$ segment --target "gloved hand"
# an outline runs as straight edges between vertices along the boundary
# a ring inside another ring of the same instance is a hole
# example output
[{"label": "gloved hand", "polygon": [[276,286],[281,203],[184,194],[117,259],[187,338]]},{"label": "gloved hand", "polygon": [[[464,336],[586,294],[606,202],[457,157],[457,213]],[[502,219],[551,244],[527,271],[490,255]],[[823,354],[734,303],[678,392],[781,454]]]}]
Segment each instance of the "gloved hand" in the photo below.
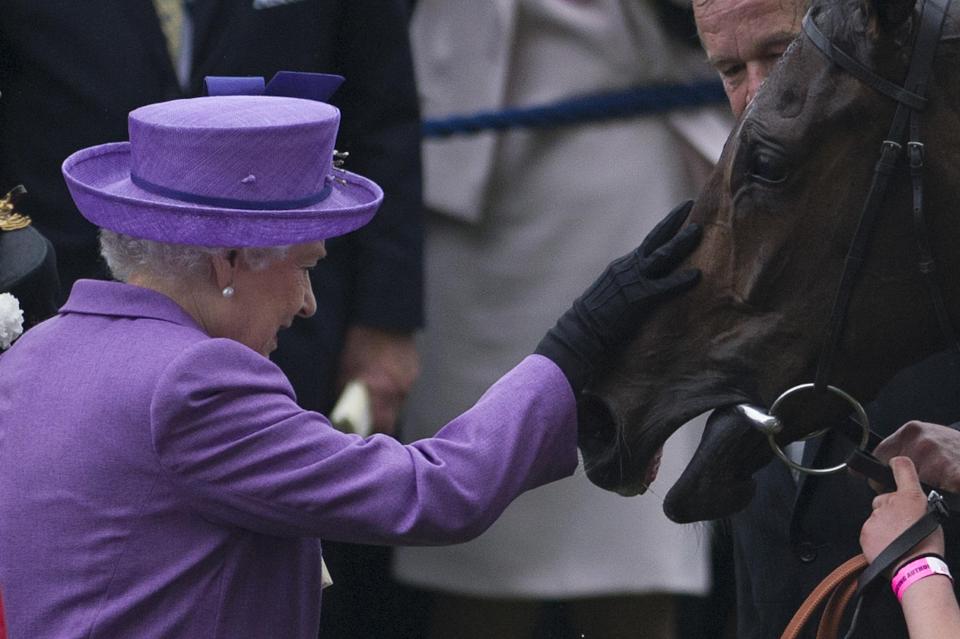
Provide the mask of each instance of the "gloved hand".
[{"label": "gloved hand", "polygon": [[643,318],[661,302],[693,287],[701,276],[699,270],[672,271],[699,244],[701,233],[699,225],[692,224],[678,233],[694,202],[689,201],[678,206],[650,232],[638,248],[609,264],[600,276],[572,305],[542,339],[534,352],[552,359],[566,376],[576,394],[584,388],[595,370],[607,362],[618,348],[627,342],[636,332]]}]

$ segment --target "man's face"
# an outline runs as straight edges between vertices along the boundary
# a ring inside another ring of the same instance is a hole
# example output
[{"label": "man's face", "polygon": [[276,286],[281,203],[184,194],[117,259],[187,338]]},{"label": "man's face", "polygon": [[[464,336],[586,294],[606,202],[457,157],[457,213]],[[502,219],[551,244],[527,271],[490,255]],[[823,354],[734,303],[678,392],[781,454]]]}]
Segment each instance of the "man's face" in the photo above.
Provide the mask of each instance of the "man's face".
[{"label": "man's face", "polygon": [[741,115],[776,62],[799,31],[803,15],[802,0],[694,0],[694,14],[701,40],[711,65],[719,72],[732,109],[737,118]]}]

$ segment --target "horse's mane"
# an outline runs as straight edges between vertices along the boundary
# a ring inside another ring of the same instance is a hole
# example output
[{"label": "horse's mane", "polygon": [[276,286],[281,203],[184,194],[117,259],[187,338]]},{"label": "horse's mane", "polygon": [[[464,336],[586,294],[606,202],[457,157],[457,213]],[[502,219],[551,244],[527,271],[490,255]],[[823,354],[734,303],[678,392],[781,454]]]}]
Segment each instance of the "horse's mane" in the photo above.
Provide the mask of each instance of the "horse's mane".
[{"label": "horse's mane", "polygon": [[[905,7],[896,0],[853,0],[812,0],[811,7],[818,11],[818,24],[825,33],[829,33],[831,41],[848,53],[862,60],[866,60],[873,43],[880,37],[891,37],[901,46],[908,43],[916,23],[916,18],[923,0],[917,0],[912,9],[913,18],[902,22],[884,34],[881,33],[884,20],[884,7],[896,6],[901,10],[910,10],[912,7]],[[885,11],[896,11],[894,8]]]},{"label": "horse's mane", "polygon": [[865,35],[868,29],[863,0],[814,0],[811,4],[811,9],[816,11],[818,15],[817,25],[826,33],[830,33],[831,41],[853,55],[863,52],[866,40]]}]

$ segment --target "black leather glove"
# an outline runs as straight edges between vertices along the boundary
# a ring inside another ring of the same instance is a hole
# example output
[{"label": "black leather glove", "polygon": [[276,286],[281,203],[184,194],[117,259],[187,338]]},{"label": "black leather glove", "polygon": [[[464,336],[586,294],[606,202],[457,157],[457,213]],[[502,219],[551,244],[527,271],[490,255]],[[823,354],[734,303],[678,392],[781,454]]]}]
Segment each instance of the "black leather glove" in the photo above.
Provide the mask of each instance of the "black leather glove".
[{"label": "black leather glove", "polygon": [[699,243],[701,232],[699,225],[691,224],[678,234],[694,202],[689,201],[678,206],[652,230],[637,249],[609,264],[600,276],[572,305],[542,339],[534,352],[552,359],[566,376],[575,392],[582,390],[595,370],[609,360],[617,348],[627,342],[636,332],[642,319],[661,302],[693,287],[699,278],[699,270],[672,271]]}]

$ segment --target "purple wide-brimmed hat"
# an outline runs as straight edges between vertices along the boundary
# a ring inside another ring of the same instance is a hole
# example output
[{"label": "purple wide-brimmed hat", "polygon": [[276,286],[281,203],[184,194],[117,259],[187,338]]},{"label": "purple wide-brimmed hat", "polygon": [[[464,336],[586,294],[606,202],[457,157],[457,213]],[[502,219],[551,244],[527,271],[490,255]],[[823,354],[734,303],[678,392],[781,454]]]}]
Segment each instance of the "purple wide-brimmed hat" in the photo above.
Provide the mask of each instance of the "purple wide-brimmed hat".
[{"label": "purple wide-brimmed hat", "polygon": [[281,72],[266,86],[261,78],[208,78],[209,97],[177,100],[144,106],[129,113],[129,142],[104,144],[80,150],[66,159],[61,168],[78,210],[94,225],[131,236],[162,242],[221,247],[281,246],[315,241],[341,235],[367,224],[382,201],[382,190],[373,181],[334,166],[334,148],[340,117],[337,108],[323,102],[343,80],[338,76]]}]

